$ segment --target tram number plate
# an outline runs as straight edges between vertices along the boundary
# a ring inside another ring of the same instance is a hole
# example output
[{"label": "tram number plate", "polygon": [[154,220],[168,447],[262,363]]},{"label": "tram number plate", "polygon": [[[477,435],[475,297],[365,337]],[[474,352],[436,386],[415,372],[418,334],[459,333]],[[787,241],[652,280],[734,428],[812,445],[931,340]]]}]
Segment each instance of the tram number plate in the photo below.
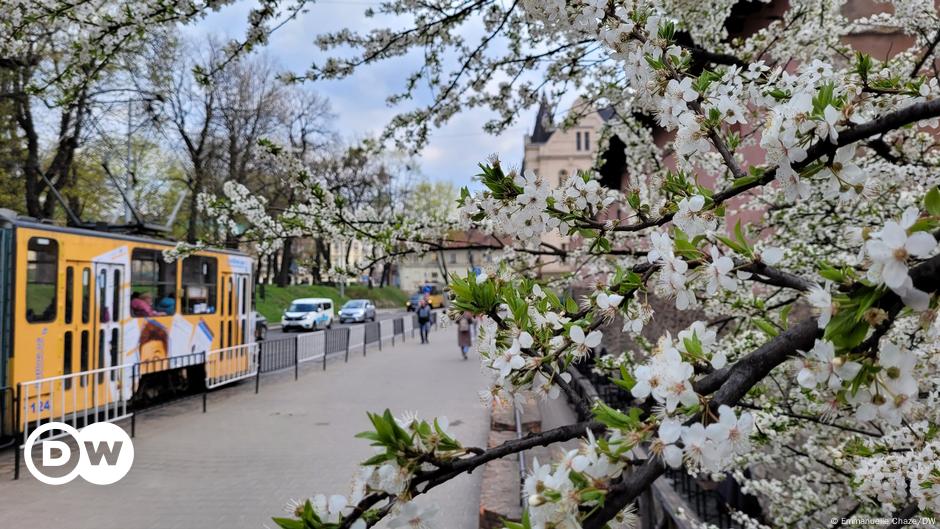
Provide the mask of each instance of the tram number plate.
[{"label": "tram number plate", "polygon": [[30,403],[30,411],[33,413],[41,413],[47,411],[51,409],[51,404],[50,400],[40,400],[39,402],[35,401]]}]

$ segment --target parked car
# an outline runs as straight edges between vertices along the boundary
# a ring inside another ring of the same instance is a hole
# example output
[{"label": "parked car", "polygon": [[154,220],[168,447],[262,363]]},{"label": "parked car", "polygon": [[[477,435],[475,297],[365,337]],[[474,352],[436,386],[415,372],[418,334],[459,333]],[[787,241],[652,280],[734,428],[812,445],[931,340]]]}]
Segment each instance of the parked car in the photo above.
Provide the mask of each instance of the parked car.
[{"label": "parked car", "polygon": [[327,298],[296,298],[284,312],[281,320],[282,330],[286,332],[294,329],[307,330],[316,330],[324,328],[331,328],[334,316],[333,301]]},{"label": "parked car", "polygon": [[338,315],[340,323],[344,323],[348,321],[355,322],[375,321],[376,317],[376,312],[374,304],[369,299],[356,299],[347,301],[340,310]]},{"label": "parked car", "polygon": [[256,341],[263,341],[265,340],[268,328],[267,327],[267,321],[265,317],[256,311],[252,311],[253,320],[254,320],[255,337]]},{"label": "parked car", "polygon": [[410,312],[415,311],[420,301],[424,297],[424,293],[417,293],[412,295],[406,303],[406,310]]}]

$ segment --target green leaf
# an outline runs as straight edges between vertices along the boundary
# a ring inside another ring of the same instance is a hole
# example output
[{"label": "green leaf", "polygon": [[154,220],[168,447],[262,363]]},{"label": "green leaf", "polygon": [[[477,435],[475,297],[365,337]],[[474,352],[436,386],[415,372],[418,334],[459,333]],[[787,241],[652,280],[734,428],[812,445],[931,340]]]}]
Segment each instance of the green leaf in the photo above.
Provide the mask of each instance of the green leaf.
[{"label": "green leaf", "polygon": [[785,331],[788,327],[788,318],[791,311],[795,304],[791,304],[787,305],[781,310],[780,315],[780,325]]},{"label": "green leaf", "polygon": [[760,180],[763,175],[749,175],[747,176],[741,177],[734,180],[732,184],[732,188],[737,188],[751,184]]},{"label": "green leaf", "polygon": [[570,313],[577,313],[579,309],[577,302],[574,298],[566,298],[566,311]]},{"label": "green leaf", "polygon": [[737,253],[742,255],[746,254],[746,249],[739,244],[735,242],[729,238],[716,234],[716,238],[726,246],[732,249]]},{"label": "green leaf", "polygon": [[935,186],[927,192],[924,199],[924,206],[928,213],[934,216],[940,216],[940,187]]},{"label": "green leaf", "polygon": [[297,520],[288,518],[275,517],[271,519],[279,526],[283,529],[305,529],[305,524],[301,520]]},{"label": "green leaf", "polygon": [[757,318],[752,318],[751,322],[762,331],[766,334],[772,338],[777,336],[779,332],[775,326],[766,320],[762,318],[756,317]]},{"label": "green leaf", "polygon": [[599,401],[593,409],[593,414],[597,420],[612,428],[621,429],[632,429],[637,427],[640,423],[639,416],[641,412],[638,408],[631,408],[630,415],[627,415]]},{"label": "green leaf", "polygon": [[622,365],[620,367],[620,371],[621,379],[612,379],[613,382],[620,387],[628,391],[632,390],[636,383],[636,380],[632,376],[626,366]]}]

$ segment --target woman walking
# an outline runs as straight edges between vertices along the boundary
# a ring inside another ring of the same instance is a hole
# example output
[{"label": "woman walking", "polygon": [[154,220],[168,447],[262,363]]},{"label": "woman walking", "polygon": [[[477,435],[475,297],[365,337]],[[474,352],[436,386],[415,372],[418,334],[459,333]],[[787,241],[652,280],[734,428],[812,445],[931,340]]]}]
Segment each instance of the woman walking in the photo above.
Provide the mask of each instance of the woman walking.
[{"label": "woman walking", "polygon": [[458,339],[458,343],[464,360],[468,360],[468,353],[472,344],[472,336],[471,331],[473,320],[472,314],[468,311],[465,311],[457,321]]}]

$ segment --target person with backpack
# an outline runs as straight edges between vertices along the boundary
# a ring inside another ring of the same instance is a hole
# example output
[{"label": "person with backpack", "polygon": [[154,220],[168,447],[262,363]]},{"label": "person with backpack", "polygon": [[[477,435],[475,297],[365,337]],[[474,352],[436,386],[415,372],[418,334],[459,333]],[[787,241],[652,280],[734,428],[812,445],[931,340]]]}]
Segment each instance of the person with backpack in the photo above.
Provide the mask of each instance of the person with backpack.
[{"label": "person with backpack", "polygon": [[468,353],[472,344],[472,335],[471,333],[473,321],[473,316],[469,311],[465,311],[461,317],[457,320],[458,342],[464,360],[468,360]]},{"label": "person with backpack", "polygon": [[428,338],[431,320],[431,309],[426,300],[421,298],[418,308],[416,310],[420,331],[421,339],[421,343],[425,344],[429,343]]}]

